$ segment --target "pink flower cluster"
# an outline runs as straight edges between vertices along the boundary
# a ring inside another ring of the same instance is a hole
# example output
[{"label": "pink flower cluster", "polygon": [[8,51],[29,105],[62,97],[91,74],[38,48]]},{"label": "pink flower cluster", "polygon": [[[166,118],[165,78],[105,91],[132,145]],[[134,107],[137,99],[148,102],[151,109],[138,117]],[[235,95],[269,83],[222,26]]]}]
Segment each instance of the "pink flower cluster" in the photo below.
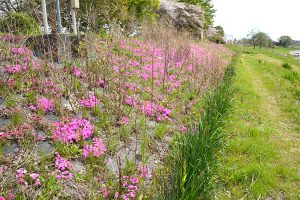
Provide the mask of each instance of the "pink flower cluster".
[{"label": "pink flower cluster", "polygon": [[135,98],[128,95],[126,95],[124,101],[124,102],[126,105],[135,106],[139,103],[138,102]]},{"label": "pink flower cluster", "polygon": [[7,198],[5,199],[5,197],[4,196],[0,196],[0,200],[10,200],[15,200],[16,197],[15,194],[14,194],[10,192],[7,196]]},{"label": "pink flower cluster", "polygon": [[150,177],[150,175],[149,170],[147,165],[140,165],[139,168],[140,176],[141,178],[145,178],[149,179]]},{"label": "pink flower cluster", "polygon": [[10,74],[20,73],[27,70],[27,66],[26,65],[16,64],[14,65],[9,65],[5,67],[6,69],[5,71]]},{"label": "pink flower cluster", "polygon": [[129,122],[129,118],[127,116],[123,116],[125,117],[122,117],[121,122],[123,125],[127,125]]},{"label": "pink flower cluster", "polygon": [[[27,186],[28,184],[26,180],[25,181],[25,176],[27,172],[25,169],[21,168],[17,170],[16,178],[16,182],[21,185]],[[37,173],[32,173],[29,175],[32,180],[35,181],[34,187],[35,186],[37,187],[41,185],[41,182],[39,178],[41,176]]]},{"label": "pink flower cluster", "polygon": [[[120,194],[119,191],[118,191],[114,193],[114,199],[118,199],[120,198],[124,200],[128,200],[133,199],[136,197],[137,197],[137,193],[139,189],[139,185],[140,181],[138,177],[136,176],[123,176],[122,179],[122,189]],[[102,185],[101,192],[104,197],[108,197],[110,196],[110,192],[108,187],[105,185],[103,181],[100,181],[101,185]],[[96,180],[98,180],[97,178]]]},{"label": "pink flower cluster", "polygon": [[26,47],[22,47],[18,48],[13,48],[11,49],[11,53],[17,55],[26,55],[33,56],[33,52],[29,49]]},{"label": "pink flower cluster", "polygon": [[100,78],[99,77],[97,85],[100,87],[105,88],[106,85],[104,80]]},{"label": "pink flower cluster", "polygon": [[30,127],[25,127],[21,125],[16,129],[13,129],[9,130],[5,128],[0,128],[0,139],[2,139],[4,141],[15,138],[23,138],[24,136],[24,129],[26,129]]},{"label": "pink flower cluster", "polygon": [[130,200],[131,198],[135,198],[137,194],[138,188],[139,190],[139,185],[138,185],[140,182],[139,178],[134,176],[130,177],[126,176],[123,176],[123,183],[122,185],[125,191],[125,194],[122,194],[122,199],[125,200]]},{"label": "pink flower cluster", "polygon": [[28,184],[26,180],[25,179],[25,174],[27,171],[25,169],[21,168],[17,170],[16,181],[18,184],[22,185],[26,185]]},{"label": "pink flower cluster", "polygon": [[98,105],[100,101],[99,101],[95,95],[91,94],[90,93],[88,97],[87,100],[84,96],[80,102],[80,105],[87,108],[93,108]]},{"label": "pink flower cluster", "polygon": [[46,94],[52,94],[54,95],[55,93],[56,97],[58,94],[60,97],[61,93],[61,90],[57,84],[51,80],[49,79],[45,79],[47,80],[43,83],[41,83],[43,86],[43,90],[42,92]]},{"label": "pink flower cluster", "polygon": [[84,119],[76,118],[72,118],[74,119],[66,119],[62,122],[54,122],[55,130],[53,133],[52,137],[54,141],[61,141],[65,144],[75,142],[73,141],[78,142],[81,138],[86,139],[91,137],[94,131],[94,127],[88,120]]},{"label": "pink flower cluster", "polygon": [[81,70],[77,67],[75,65],[72,69],[72,72],[74,76],[80,78],[82,74]]},{"label": "pink flower cluster", "polygon": [[0,40],[8,42],[17,42],[21,41],[22,38],[20,36],[10,35],[1,35],[0,38]]},{"label": "pink flower cluster", "polygon": [[92,155],[96,157],[100,157],[101,156],[105,153],[106,149],[105,145],[104,144],[102,139],[100,138],[93,138],[93,144],[91,145],[86,145],[84,149],[83,148],[83,153],[84,157],[89,157],[87,156]]},{"label": "pink flower cluster", "polygon": [[37,99],[37,108],[45,112],[50,112],[54,110],[54,104],[53,100],[50,100],[44,97],[40,97],[42,98]]},{"label": "pink flower cluster", "polygon": [[[150,175],[148,167],[145,165],[139,165],[141,166],[137,166],[137,171],[139,172],[139,176],[134,174],[130,176],[122,176],[121,180],[122,184],[122,189],[116,192],[115,193],[109,191],[109,187],[102,181],[98,179],[96,179],[98,182],[99,180],[102,186],[101,191],[103,196],[105,197],[109,197],[111,192],[113,194],[114,194],[114,199],[118,199],[120,198],[124,200],[126,200],[135,199],[140,188],[141,179],[142,180],[149,179],[150,177]],[[121,194],[120,192],[121,190]]]},{"label": "pink flower cluster", "polygon": [[55,167],[58,168],[50,173],[58,179],[71,179],[73,178],[73,174],[70,171],[73,167],[71,162],[67,160],[62,157],[61,157],[59,153],[56,153]]},{"label": "pink flower cluster", "polygon": [[171,110],[168,109],[163,106],[155,104],[156,103],[146,101],[142,106],[141,111],[142,109],[142,112],[150,117],[155,117],[156,121],[160,122],[161,121],[167,120],[172,121],[172,119],[168,116],[171,114]]},{"label": "pink flower cluster", "polygon": [[30,177],[35,181],[35,184],[33,184],[37,187],[41,185],[41,182],[39,178],[41,176],[37,173],[33,173],[29,175],[31,176]]},{"label": "pink flower cluster", "polygon": [[9,74],[19,74],[27,71],[28,70],[28,66],[32,66],[34,70],[38,70],[41,69],[41,64],[38,62],[33,60],[33,52],[26,47],[22,47],[18,48],[13,48],[12,47],[11,52],[15,57],[15,64],[6,66],[5,72]]}]

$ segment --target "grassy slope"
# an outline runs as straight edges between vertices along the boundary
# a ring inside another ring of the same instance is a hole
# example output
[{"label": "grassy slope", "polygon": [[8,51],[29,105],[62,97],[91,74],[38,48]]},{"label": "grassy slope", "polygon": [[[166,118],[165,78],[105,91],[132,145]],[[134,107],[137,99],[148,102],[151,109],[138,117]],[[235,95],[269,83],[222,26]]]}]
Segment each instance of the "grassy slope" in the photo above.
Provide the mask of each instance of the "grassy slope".
[{"label": "grassy slope", "polygon": [[[218,199],[255,199],[271,197],[273,199],[296,199],[300,198],[300,137],[299,133],[300,127],[300,108],[299,104],[300,98],[300,62],[290,57],[282,56],[273,50],[256,50],[246,47],[231,47],[241,53],[240,59],[237,68],[235,109],[228,122],[227,131],[229,136],[228,143],[221,165],[221,183],[224,190],[218,194]],[[287,70],[280,65],[285,62],[292,64],[291,70]]]}]

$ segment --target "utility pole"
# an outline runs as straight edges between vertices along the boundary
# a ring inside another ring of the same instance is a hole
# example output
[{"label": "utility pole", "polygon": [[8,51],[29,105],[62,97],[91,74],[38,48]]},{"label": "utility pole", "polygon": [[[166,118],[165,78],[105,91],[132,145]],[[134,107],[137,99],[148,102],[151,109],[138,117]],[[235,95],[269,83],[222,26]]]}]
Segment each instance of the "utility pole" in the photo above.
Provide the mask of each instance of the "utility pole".
[{"label": "utility pole", "polygon": [[74,8],[73,7],[71,11],[72,17],[72,21],[73,31],[74,35],[75,35],[79,34],[77,32],[77,27],[76,16],[76,12]]},{"label": "utility pole", "polygon": [[62,33],[62,23],[61,19],[60,6],[60,0],[56,0],[56,14],[58,26],[58,33]]},{"label": "utility pole", "polygon": [[79,9],[79,0],[71,0],[71,13],[72,17],[73,31],[74,35],[77,35],[77,28],[76,13],[76,9]]},{"label": "utility pole", "polygon": [[45,34],[49,34],[48,25],[47,15],[46,4],[46,0],[41,0],[42,8],[43,23],[44,27],[44,32]]}]

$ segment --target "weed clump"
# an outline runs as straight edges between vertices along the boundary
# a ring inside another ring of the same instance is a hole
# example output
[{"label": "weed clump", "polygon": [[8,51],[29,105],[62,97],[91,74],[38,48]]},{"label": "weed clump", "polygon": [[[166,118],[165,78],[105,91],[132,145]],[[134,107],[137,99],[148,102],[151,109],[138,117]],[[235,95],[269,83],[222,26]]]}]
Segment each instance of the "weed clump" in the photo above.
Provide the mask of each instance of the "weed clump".
[{"label": "weed clump", "polygon": [[284,63],[283,62],[282,67],[289,70],[291,69],[291,65],[288,63]]}]

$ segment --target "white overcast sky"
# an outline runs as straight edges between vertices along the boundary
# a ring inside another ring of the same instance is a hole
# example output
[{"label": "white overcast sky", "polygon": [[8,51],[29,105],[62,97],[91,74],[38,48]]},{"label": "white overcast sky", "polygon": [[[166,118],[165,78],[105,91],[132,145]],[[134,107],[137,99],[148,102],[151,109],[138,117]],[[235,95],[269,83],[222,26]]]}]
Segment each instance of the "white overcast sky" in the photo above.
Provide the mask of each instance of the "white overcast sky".
[{"label": "white overcast sky", "polygon": [[217,10],[215,20],[215,25],[220,25],[225,29],[225,33],[239,39],[246,36],[251,29],[255,28],[268,34],[273,40],[277,40],[280,36],[285,35],[289,35],[295,40],[300,40],[300,0],[212,0],[215,8]]}]

